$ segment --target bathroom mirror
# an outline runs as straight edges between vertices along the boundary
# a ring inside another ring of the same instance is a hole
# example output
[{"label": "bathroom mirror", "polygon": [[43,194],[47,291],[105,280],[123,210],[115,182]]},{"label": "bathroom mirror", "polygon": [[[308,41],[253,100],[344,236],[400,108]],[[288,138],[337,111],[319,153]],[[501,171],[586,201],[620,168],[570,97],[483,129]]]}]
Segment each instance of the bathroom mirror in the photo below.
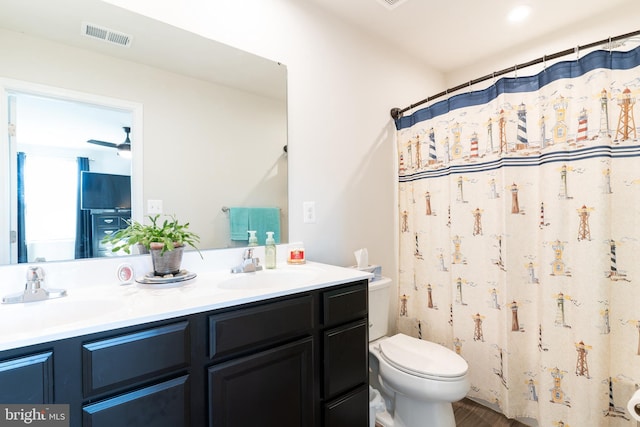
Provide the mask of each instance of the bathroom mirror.
[{"label": "bathroom mirror", "polygon": [[[119,117],[104,127],[83,117],[72,127],[74,131],[87,124],[92,125],[82,137],[68,132],[64,139],[75,138],[85,145],[88,138],[119,143],[124,137],[123,126],[131,126],[132,161],[131,166],[133,218],[141,220],[148,212],[149,203],[160,203],[163,213],[175,215],[201,236],[201,249],[222,248],[243,245],[242,241],[230,241],[228,206],[264,206],[280,208],[281,242],[288,242],[286,66],[97,0],[30,0],[26,2],[0,0],[0,44],[3,54],[0,58],[0,82],[5,104],[10,95],[24,92],[39,99],[52,97],[54,101],[75,102],[100,110],[104,108]],[[16,262],[6,255],[16,236],[16,212],[6,208],[8,200],[15,206],[15,144],[11,145],[10,133],[17,140],[32,132],[20,127],[22,122],[38,123],[42,136],[34,136],[35,141],[53,140],[54,113],[41,112],[37,120],[16,119],[16,128],[2,127],[0,163],[0,198],[5,206],[0,214],[0,263]],[[94,30],[114,35],[115,43],[85,35]],[[61,201],[56,200],[40,210],[57,213]],[[117,156],[116,150],[95,145],[104,156]],[[3,118],[13,112],[8,105],[1,105]],[[64,155],[75,158],[78,153],[70,148]]]}]

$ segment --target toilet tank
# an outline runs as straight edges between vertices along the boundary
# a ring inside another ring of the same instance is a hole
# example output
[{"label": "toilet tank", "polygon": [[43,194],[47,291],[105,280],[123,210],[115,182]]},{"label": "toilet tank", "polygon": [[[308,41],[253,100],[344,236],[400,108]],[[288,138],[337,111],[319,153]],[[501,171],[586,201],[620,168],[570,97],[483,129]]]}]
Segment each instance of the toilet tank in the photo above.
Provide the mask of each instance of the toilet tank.
[{"label": "toilet tank", "polygon": [[375,340],[386,335],[388,331],[389,308],[390,302],[391,278],[381,277],[380,279],[369,282],[368,287],[369,306],[368,310],[369,314],[369,341]]}]

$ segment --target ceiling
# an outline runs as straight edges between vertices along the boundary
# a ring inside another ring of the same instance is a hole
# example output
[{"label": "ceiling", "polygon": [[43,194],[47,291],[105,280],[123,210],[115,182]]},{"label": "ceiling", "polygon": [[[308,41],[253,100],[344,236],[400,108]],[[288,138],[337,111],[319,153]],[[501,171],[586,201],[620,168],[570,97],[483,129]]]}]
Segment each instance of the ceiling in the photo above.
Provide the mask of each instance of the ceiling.
[{"label": "ceiling", "polygon": [[[486,1],[466,0],[310,0],[348,23],[369,33],[416,58],[421,58],[429,67],[444,73],[450,72],[493,56],[508,49],[524,44],[597,16],[611,9],[620,7],[638,0],[490,0]],[[506,17],[512,8],[521,4],[529,5],[532,11],[526,20],[516,24],[507,21]],[[395,4],[392,9],[388,3]]]},{"label": "ceiling", "polygon": [[[428,66],[445,74],[493,56],[508,49],[531,42],[598,16],[609,10],[633,4],[638,0],[343,0],[306,0],[352,25],[424,62]],[[235,70],[244,70],[243,62],[253,56],[175,28],[95,0],[32,0],[26,1],[0,0],[0,27],[48,38],[80,47],[148,64],[205,79],[212,75],[218,76],[218,82],[236,87],[244,87],[259,93],[270,87],[254,80],[254,73],[225,73],[216,59],[224,58],[223,63],[239,63]],[[121,49],[80,36],[79,26],[82,21],[116,29],[133,36],[134,42],[129,49]],[[506,17],[512,8],[521,4],[529,5],[532,10],[527,20],[516,24],[507,21]],[[204,51],[217,53],[206,55],[192,55]],[[140,33],[155,34],[154,38],[146,38]],[[266,68],[272,61],[264,60]]]}]

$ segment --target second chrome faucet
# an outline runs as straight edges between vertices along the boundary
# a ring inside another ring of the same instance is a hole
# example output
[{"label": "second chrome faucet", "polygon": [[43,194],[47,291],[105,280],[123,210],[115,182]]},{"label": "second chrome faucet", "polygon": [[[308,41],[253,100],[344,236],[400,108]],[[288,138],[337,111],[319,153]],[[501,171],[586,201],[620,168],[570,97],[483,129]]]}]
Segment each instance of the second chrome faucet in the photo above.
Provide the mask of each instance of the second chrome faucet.
[{"label": "second chrome faucet", "polygon": [[258,271],[262,269],[259,258],[254,257],[253,248],[248,248],[244,250],[242,258],[242,262],[240,265],[236,266],[231,269],[231,273],[242,273],[253,272]]}]

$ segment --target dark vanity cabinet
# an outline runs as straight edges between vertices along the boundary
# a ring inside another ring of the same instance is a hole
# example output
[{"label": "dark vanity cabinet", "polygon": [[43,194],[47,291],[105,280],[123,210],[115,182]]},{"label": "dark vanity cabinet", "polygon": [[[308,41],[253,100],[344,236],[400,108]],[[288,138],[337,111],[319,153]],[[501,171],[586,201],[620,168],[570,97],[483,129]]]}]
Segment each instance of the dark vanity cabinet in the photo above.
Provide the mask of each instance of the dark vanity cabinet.
[{"label": "dark vanity cabinet", "polygon": [[70,425],[76,427],[152,426],[157,427],[170,427],[191,426],[191,407],[192,401],[190,385],[193,368],[191,361],[191,340],[194,330],[194,323],[187,317],[68,339],[0,352],[0,403],[31,404],[70,404]]},{"label": "dark vanity cabinet", "polygon": [[[189,409],[190,345],[189,319],[183,320],[142,330],[87,342],[82,345],[82,390],[84,399],[88,402],[94,396],[99,396],[115,392],[115,396],[82,405],[82,425],[111,427],[115,425],[135,426],[144,425],[163,427],[190,426]],[[121,393],[116,393],[120,390],[131,390]]]},{"label": "dark vanity cabinet", "polygon": [[321,334],[322,348],[322,378],[323,426],[330,427],[367,426],[369,400],[368,379],[368,288],[366,282],[359,283],[328,290],[322,293],[322,330]]},{"label": "dark vanity cabinet", "polygon": [[242,427],[265,426],[290,427],[364,427],[368,426],[369,403],[368,386],[368,329],[367,280],[329,288],[234,310],[219,312],[209,315],[209,357],[212,362],[207,371],[209,427]]},{"label": "dark vanity cabinet", "polygon": [[120,212],[99,212],[91,214],[91,237],[92,257],[99,257],[112,256],[111,247],[112,246],[102,243],[102,239],[113,234],[119,230],[127,227],[131,216],[130,211],[124,211]]},{"label": "dark vanity cabinet", "polygon": [[368,412],[367,280],[302,293],[104,332],[0,352],[0,403],[62,403],[70,405],[70,425],[74,427],[178,427],[182,426],[237,427],[315,427],[368,427]]},{"label": "dark vanity cabinet", "polygon": [[209,425],[213,427],[269,425],[287,427],[313,425],[313,383],[314,377],[313,336],[315,323],[313,294],[300,296],[232,311],[212,314],[209,318],[209,357],[214,363],[207,368]]}]

